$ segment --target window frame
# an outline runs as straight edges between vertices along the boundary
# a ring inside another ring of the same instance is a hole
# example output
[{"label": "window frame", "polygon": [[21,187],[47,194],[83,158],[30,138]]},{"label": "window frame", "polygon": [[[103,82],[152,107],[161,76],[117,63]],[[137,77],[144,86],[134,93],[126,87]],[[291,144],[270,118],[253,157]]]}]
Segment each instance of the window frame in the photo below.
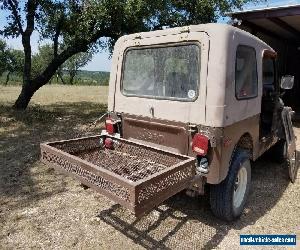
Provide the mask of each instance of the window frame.
[{"label": "window frame", "polygon": [[[257,57],[257,53],[255,48],[251,46],[243,44],[239,44],[236,48],[235,58],[234,79],[234,86],[235,96],[238,101],[253,99],[258,97],[259,84],[258,83],[258,66]],[[256,79],[256,94],[252,96],[240,97],[238,96],[237,89],[237,84],[236,86],[237,81],[236,77],[237,77],[236,71],[237,65],[237,54],[238,50],[240,47],[244,47],[249,48],[255,52],[254,54],[255,56],[255,61]]]},{"label": "window frame", "polygon": [[[195,102],[199,97],[200,92],[201,76],[202,61],[201,59],[202,49],[201,44],[197,41],[187,41],[189,42],[173,43],[164,43],[148,45],[140,46],[134,46],[126,48],[123,53],[122,58],[121,76],[120,81],[120,91],[123,96],[128,97],[144,98],[148,99],[161,100],[170,100],[184,102]],[[159,48],[174,47],[178,47],[187,46],[189,45],[195,45],[199,48],[198,59],[199,63],[198,64],[198,83],[196,87],[196,93],[195,97],[191,99],[187,98],[169,97],[168,97],[145,95],[127,94],[123,92],[123,83],[124,75],[125,61],[126,55],[130,50],[134,50]]]}]

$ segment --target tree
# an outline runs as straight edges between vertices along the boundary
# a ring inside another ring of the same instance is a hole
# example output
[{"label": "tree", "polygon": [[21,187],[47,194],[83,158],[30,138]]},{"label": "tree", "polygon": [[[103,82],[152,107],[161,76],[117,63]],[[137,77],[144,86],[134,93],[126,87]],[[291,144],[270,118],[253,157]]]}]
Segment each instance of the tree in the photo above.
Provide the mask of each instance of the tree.
[{"label": "tree", "polygon": [[21,50],[17,50],[11,49],[7,46],[6,42],[2,40],[0,40],[0,76],[5,72],[7,72],[5,86],[8,82],[10,77],[10,74],[14,72],[15,73],[21,75],[23,70],[24,64],[24,55],[22,51]]},{"label": "tree", "polygon": [[9,58],[7,65],[7,73],[5,85],[7,85],[10,78],[10,74],[13,73],[18,74],[16,75],[21,75],[23,74],[24,62],[24,55],[23,51],[19,50],[11,49],[8,56]]},{"label": "tree", "polygon": [[63,68],[63,69],[67,71],[69,75],[69,84],[73,85],[74,83],[74,79],[78,73],[78,70],[82,67],[86,65],[91,59],[92,57],[92,53],[87,52],[85,53],[81,52],[73,56],[64,63]]},{"label": "tree", "polygon": [[5,41],[1,40],[0,41],[0,75],[1,77],[3,73],[7,71],[7,66],[9,62],[9,49]]},{"label": "tree", "polygon": [[[54,53],[53,48],[51,44],[43,44],[45,45],[40,45],[38,48],[38,52],[32,56],[32,74],[33,76],[37,76],[42,73],[53,59],[54,57]],[[61,67],[59,67],[55,74],[60,76],[62,80],[63,84],[65,84],[62,77]]]},{"label": "tree", "polygon": [[[25,1],[9,0],[0,0],[1,8],[11,13],[7,16],[7,23],[1,32],[6,37],[21,37],[24,50],[24,56],[25,58],[22,90],[14,105],[15,109],[25,109],[34,93],[41,87],[47,83],[64,62],[79,52],[85,52],[92,48],[102,48],[106,46],[112,47],[117,38],[122,35],[130,33],[160,29],[165,26],[169,27],[210,22],[215,22],[219,15],[223,15],[225,11],[229,11],[233,8],[241,8],[242,5],[248,2],[259,1],[257,0],[188,0],[107,0],[29,0]],[[37,31],[42,39],[46,39],[52,41],[53,54],[53,58],[42,72],[37,75],[32,74],[32,61],[31,38],[33,31]],[[103,42],[101,38],[107,38],[107,43]],[[58,48],[63,48],[60,52]]]},{"label": "tree", "polygon": [[43,45],[40,45],[38,48],[38,52],[32,56],[32,76],[35,77],[39,76],[45,69],[53,59],[54,55],[53,54],[53,49],[51,45],[47,44]]}]

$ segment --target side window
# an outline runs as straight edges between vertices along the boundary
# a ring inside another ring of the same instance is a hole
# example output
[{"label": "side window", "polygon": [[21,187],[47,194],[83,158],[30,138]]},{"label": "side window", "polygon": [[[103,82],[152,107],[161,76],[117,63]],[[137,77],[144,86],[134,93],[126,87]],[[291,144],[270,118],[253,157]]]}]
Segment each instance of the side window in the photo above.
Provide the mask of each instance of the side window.
[{"label": "side window", "polygon": [[275,64],[274,59],[273,59],[269,57],[265,57],[264,59],[263,57],[263,74],[262,78],[263,88],[263,95],[267,95],[268,93],[276,91],[275,90]]},{"label": "side window", "polygon": [[235,72],[235,86],[236,98],[239,100],[252,98],[257,96],[258,90],[258,83],[257,68],[256,53],[254,48],[247,46],[239,45],[237,49],[236,55]]}]

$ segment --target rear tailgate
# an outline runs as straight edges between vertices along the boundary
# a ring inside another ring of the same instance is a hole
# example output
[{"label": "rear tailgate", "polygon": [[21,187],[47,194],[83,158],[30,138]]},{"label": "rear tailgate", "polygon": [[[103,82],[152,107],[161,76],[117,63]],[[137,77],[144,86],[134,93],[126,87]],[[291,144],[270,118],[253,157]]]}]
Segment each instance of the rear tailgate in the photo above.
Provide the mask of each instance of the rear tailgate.
[{"label": "rear tailgate", "polygon": [[116,202],[131,210],[136,216],[140,216],[148,212],[163,201],[184,189],[187,188],[195,174],[195,169],[194,167],[195,159],[187,156],[173,153],[138,143],[127,140],[110,137],[113,141],[114,148],[110,149],[103,147],[103,141],[109,136],[94,136],[75,139],[41,144],[41,161],[77,179],[84,184],[105,195]]},{"label": "rear tailgate", "polygon": [[122,114],[122,127],[123,137],[126,139],[139,142],[145,142],[149,145],[151,145],[159,148],[165,150],[181,154],[186,155],[188,154],[189,144],[190,138],[189,127],[187,123],[176,122],[158,119],[132,115],[126,114]]}]

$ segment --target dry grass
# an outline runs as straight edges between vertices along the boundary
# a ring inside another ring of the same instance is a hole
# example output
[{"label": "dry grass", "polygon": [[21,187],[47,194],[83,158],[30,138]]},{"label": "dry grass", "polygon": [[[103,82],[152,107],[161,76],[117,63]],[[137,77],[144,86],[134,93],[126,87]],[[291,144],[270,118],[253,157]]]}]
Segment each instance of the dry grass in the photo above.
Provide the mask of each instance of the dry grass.
[{"label": "dry grass", "polygon": [[[34,104],[47,105],[55,103],[59,103],[63,102],[70,103],[78,102],[105,103],[107,102],[108,88],[107,86],[87,86],[55,85],[46,85],[36,92],[32,99],[31,103]],[[2,103],[10,103],[14,101],[18,96],[20,92],[21,88],[18,86],[10,86],[6,87],[0,86],[0,99]]]},{"label": "dry grass", "polygon": [[[158,248],[199,249],[204,248],[235,249],[239,248],[239,234],[262,234],[266,233],[283,234],[299,234],[300,230],[300,180],[295,184],[290,184],[284,166],[276,164],[265,156],[253,165],[253,180],[252,191],[245,211],[240,220],[232,223],[225,223],[215,218],[210,211],[207,197],[190,199],[183,194],[176,195],[148,215],[136,221],[129,212],[93,191],[82,189],[76,181],[51,170],[39,162],[39,143],[44,141],[76,137],[99,132],[100,128],[91,128],[87,125],[107,109],[105,104],[107,89],[96,87],[81,87],[49,86],[41,90],[34,98],[33,104],[24,112],[11,111],[10,105],[20,89],[12,87],[0,88],[0,204],[0,249],[30,249],[34,248],[53,249],[123,249]],[[300,137],[300,128],[295,128],[299,139]]]}]

